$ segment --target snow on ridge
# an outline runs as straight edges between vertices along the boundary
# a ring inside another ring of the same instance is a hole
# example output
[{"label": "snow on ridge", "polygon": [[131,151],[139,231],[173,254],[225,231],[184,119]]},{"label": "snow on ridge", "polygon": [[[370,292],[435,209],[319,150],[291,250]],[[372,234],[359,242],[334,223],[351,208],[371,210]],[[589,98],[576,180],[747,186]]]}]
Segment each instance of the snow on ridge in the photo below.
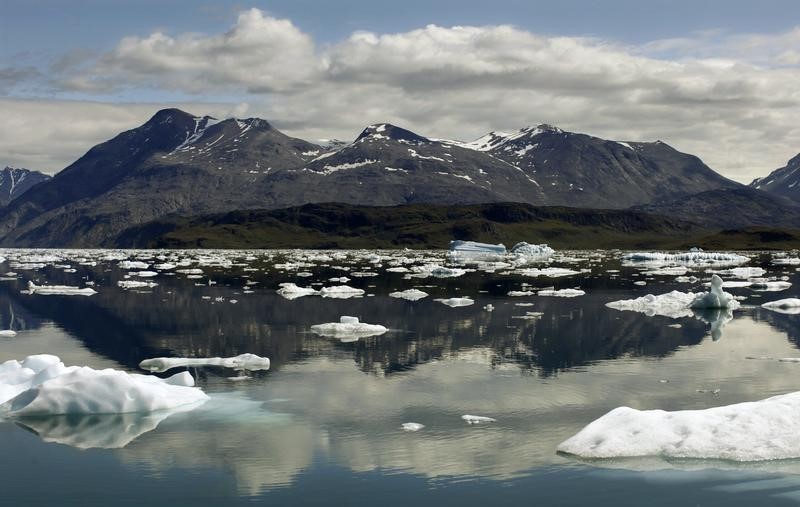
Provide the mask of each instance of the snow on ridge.
[{"label": "snow on ridge", "polygon": [[331,174],[338,171],[352,169],[368,165],[375,164],[378,160],[370,159],[364,159],[366,160],[340,164],[338,165],[325,165],[322,170],[320,174],[326,175]]}]

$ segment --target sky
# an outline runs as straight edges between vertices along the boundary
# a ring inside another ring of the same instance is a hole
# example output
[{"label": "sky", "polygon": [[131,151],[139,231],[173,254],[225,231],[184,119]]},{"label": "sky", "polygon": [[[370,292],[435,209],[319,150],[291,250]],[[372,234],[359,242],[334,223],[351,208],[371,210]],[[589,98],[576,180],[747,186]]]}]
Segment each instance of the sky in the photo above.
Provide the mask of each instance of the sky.
[{"label": "sky", "polygon": [[263,117],[288,134],[307,139],[354,139],[367,124],[390,122],[430,137],[472,140],[492,130],[513,131],[539,122],[618,141],[664,141],[680,150],[700,156],[712,169],[744,183],[782,166],[800,151],[800,4],[795,0],[736,1],[588,0],[477,2],[465,0],[382,2],[377,0],[228,2],[224,1],[3,0],[0,22],[0,164],[55,173],[104,140],[144,122],[160,107],[179,107],[196,115]]}]

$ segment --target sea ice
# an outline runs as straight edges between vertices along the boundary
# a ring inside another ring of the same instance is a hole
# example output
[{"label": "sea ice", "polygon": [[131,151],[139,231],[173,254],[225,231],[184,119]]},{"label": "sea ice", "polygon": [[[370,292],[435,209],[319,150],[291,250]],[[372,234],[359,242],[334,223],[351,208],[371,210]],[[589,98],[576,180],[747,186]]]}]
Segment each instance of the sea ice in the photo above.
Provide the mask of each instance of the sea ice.
[{"label": "sea ice", "polygon": [[584,290],[567,288],[568,289],[543,289],[538,291],[536,295],[540,296],[569,297],[567,298],[582,296],[586,294]]},{"label": "sea ice", "polygon": [[405,431],[416,432],[426,427],[422,424],[414,422],[413,422],[402,423],[401,428]]},{"label": "sea ice", "polygon": [[306,296],[319,294],[319,292],[312,288],[302,287],[290,282],[279,283],[280,288],[276,292],[286,299],[292,300],[298,298]]},{"label": "sea ice", "polygon": [[147,359],[140,362],[139,367],[152,372],[163,372],[177,367],[198,366],[213,366],[241,370],[266,370],[270,368],[270,359],[249,353],[245,353],[237,356],[222,358],[218,357],[204,358],[179,358],[163,357]]}]

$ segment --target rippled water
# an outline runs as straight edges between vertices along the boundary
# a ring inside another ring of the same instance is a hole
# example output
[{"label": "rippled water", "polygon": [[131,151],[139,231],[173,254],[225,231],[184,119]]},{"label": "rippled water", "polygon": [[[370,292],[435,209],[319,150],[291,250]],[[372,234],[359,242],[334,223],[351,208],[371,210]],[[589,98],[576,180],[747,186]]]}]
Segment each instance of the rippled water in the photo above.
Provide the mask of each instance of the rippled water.
[{"label": "rippled water", "polygon": [[[310,252],[221,252],[199,279],[160,272],[152,289],[124,290],[115,284],[129,273],[112,260],[80,265],[106,254],[95,252],[61,252],[37,269],[17,265],[17,276],[0,282],[0,324],[19,331],[15,338],[0,338],[0,361],[43,352],[59,355],[66,363],[137,371],[140,360],[158,356],[230,356],[248,352],[270,357],[273,368],[237,379],[242,373],[213,367],[188,369],[212,399],[198,410],[159,414],[45,418],[20,422],[0,421],[0,474],[3,478],[3,505],[175,505],[234,505],[240,503],[394,505],[460,502],[465,505],[527,503],[622,505],[752,505],[755,500],[773,505],[800,502],[800,460],[746,464],[689,460],[638,459],[585,462],[555,453],[556,445],[614,407],[694,409],[760,399],[798,389],[799,364],[777,362],[775,358],[800,356],[800,317],[761,310],[760,303],[799,294],[796,267],[772,265],[770,254],[756,254],[748,265],[765,267],[768,276],[787,277],[793,287],[780,292],[760,292],[747,288],[725,289],[746,299],[718,340],[711,340],[707,315],[674,319],[609,309],[606,302],[673,290],[698,290],[702,283],[676,283],[674,275],[646,275],[647,268],[621,266],[619,252],[569,252],[548,264],[584,272],[564,278],[530,277],[501,268],[494,272],[477,270],[456,278],[412,278],[385,269],[403,263],[444,262],[443,252],[352,252],[330,260]],[[349,285],[367,290],[366,297],[341,300],[311,296],[288,301],[274,292],[280,282],[333,285],[330,277],[350,276]],[[391,328],[386,334],[347,343],[310,333],[311,325],[338,320],[344,314]],[[80,285],[93,280],[98,294],[90,297],[22,294],[28,282]],[[510,290],[551,287],[586,290],[581,297],[506,296]],[[129,254],[152,264],[156,256],[196,260],[207,252],[138,253]],[[389,292],[413,287],[431,294],[415,303],[388,297]],[[470,296],[476,304],[452,309],[434,298]],[[468,426],[462,414],[490,415],[497,423]],[[418,432],[402,432],[400,424],[412,421],[426,425]],[[688,273],[706,281],[710,275],[701,267]],[[539,318],[523,318],[527,312],[541,312]],[[378,276],[351,276],[368,270]]]}]

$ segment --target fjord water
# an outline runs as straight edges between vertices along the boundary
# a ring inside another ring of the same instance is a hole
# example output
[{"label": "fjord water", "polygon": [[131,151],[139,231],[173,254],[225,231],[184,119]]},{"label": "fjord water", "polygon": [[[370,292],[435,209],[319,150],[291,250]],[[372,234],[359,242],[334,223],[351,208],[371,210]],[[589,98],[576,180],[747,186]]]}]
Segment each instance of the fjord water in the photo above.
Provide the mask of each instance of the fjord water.
[{"label": "fjord water", "polygon": [[[197,410],[145,415],[58,416],[12,422],[0,420],[0,472],[3,478],[2,505],[234,505],[258,502],[286,505],[427,505],[455,502],[465,505],[541,503],[556,505],[713,505],[792,504],[800,502],[800,461],[745,463],[649,459],[584,461],[555,453],[558,444],[616,406],[671,410],[698,409],[760,399],[800,389],[798,364],[775,360],[800,356],[800,317],[762,310],[760,303],[797,295],[800,279],[793,266],[771,264],[772,254],[752,254],[748,265],[765,267],[768,276],[787,277],[793,287],[779,292],[758,292],[745,287],[725,289],[745,298],[718,340],[712,340],[707,321],[694,317],[674,319],[606,308],[607,302],[674,290],[697,290],[710,275],[701,267],[691,273],[702,281],[678,283],[672,275],[645,275],[641,268],[621,266],[619,252],[567,252],[550,264],[584,272],[561,278],[527,277],[519,273],[473,271],[456,278],[410,278],[385,268],[409,252],[352,252],[324,262],[310,252],[216,252],[229,262],[204,266],[200,279],[164,271],[151,279],[156,287],[124,290],[115,283],[129,273],[114,261],[69,262],[96,254],[60,252],[75,273],[54,262],[0,282],[0,327],[19,331],[15,338],[0,338],[0,362],[38,353],[58,354],[65,363],[140,372],[138,362],[156,356],[225,357],[248,352],[271,358],[271,370],[245,373],[211,367],[188,369],[212,399]],[[308,296],[288,301],[274,291],[282,281],[317,287],[345,275],[349,285],[367,290],[365,298],[337,299]],[[346,342],[310,333],[313,324],[337,321],[342,314],[389,328],[387,334]],[[77,285],[95,281],[94,297],[23,294],[28,282]],[[552,287],[584,289],[586,295],[572,298],[507,295],[508,291]],[[208,254],[193,252],[137,252],[128,255],[152,264],[158,255],[190,258]],[[416,287],[431,295],[415,303],[387,296],[390,292]],[[476,300],[474,305],[451,308],[434,299],[466,296]],[[460,417],[465,414],[490,416],[495,423],[469,426]],[[425,424],[419,432],[402,431],[405,421]],[[424,259],[444,263],[444,252],[427,252]],[[353,276],[372,271],[378,276]]]}]

